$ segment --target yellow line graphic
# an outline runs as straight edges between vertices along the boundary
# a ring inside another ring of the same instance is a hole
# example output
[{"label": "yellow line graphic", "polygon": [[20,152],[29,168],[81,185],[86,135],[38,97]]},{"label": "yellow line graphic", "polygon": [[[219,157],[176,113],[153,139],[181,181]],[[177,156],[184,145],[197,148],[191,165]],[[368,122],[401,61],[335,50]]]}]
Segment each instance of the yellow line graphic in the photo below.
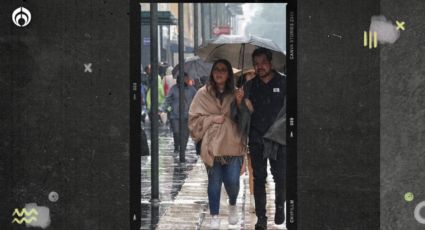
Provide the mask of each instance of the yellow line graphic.
[{"label": "yellow line graphic", "polygon": [[369,32],[369,49],[372,49],[372,34],[373,33]]},{"label": "yellow line graphic", "polygon": [[374,32],[374,48],[377,48],[377,44],[378,46],[377,41],[377,32]]},{"label": "yellow line graphic", "polygon": [[364,31],[364,47],[367,47],[368,45],[368,41],[367,43],[368,38],[368,34],[367,31]]},{"label": "yellow line graphic", "polygon": [[18,222],[16,223],[21,224],[24,222],[27,223],[31,223],[33,221],[37,221],[37,218],[36,217],[32,217],[29,219],[23,218],[20,220],[19,220],[16,218],[13,219],[12,223]]},{"label": "yellow line graphic", "polygon": [[378,36],[376,31],[372,32],[373,31],[366,32],[368,31],[364,31],[364,47],[369,47],[369,49],[376,48],[378,47]]},{"label": "yellow line graphic", "polygon": [[23,209],[22,210],[20,213],[18,209],[14,209],[14,211],[12,215],[13,217],[16,213],[19,217],[22,217],[25,213],[25,216],[31,216],[33,214],[38,215],[38,214],[37,210],[33,208],[28,212],[27,212],[25,208]]}]

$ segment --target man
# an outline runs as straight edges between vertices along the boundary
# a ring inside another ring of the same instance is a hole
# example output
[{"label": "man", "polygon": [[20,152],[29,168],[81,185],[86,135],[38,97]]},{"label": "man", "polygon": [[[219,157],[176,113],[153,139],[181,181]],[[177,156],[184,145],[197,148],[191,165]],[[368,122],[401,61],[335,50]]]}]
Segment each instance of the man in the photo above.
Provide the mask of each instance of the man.
[{"label": "man", "polygon": [[[179,116],[180,118],[179,109],[179,78],[176,84],[171,87],[166,98],[162,108],[163,111],[169,111],[170,116],[169,116],[171,128],[173,133],[174,145],[174,152],[179,152],[181,147],[185,152],[187,143],[189,137],[188,126],[188,113],[190,105],[196,93],[196,89],[193,86],[189,85],[190,78],[187,73],[184,73],[184,109],[183,113],[184,125],[184,130],[180,130],[179,123]],[[179,138],[181,134],[184,139],[184,145],[180,147],[180,143]]]},{"label": "man", "polygon": [[284,105],[286,94],[286,81],[285,77],[274,70],[272,64],[272,54],[270,50],[263,48],[258,48],[252,54],[253,67],[254,67],[256,76],[251,80],[246,83],[245,88],[243,92],[250,101],[254,110],[251,115],[249,137],[249,148],[251,156],[254,178],[254,187],[255,209],[258,220],[255,226],[256,230],[267,229],[266,202],[266,193],[265,186],[267,175],[267,159],[269,159],[271,170],[275,184],[275,202],[276,208],[274,222],[282,229],[285,218],[284,209],[285,196],[284,189],[286,150],[285,146],[280,145],[276,154],[272,156],[265,154],[263,136],[273,124]]}]

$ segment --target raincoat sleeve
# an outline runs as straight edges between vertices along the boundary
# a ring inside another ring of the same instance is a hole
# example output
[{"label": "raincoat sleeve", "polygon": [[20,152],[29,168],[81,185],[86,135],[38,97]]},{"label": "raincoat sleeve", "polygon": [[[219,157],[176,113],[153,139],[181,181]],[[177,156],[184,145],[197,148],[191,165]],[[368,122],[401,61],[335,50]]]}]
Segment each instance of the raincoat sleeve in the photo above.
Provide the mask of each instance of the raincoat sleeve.
[{"label": "raincoat sleeve", "polygon": [[150,88],[147,92],[146,105],[148,110],[150,110],[151,100],[151,90]]},{"label": "raincoat sleeve", "polygon": [[160,76],[158,74],[158,104],[161,105],[164,103],[165,97],[164,87],[164,83]]},{"label": "raincoat sleeve", "polygon": [[253,81],[251,80],[250,80],[246,82],[243,87],[245,94],[244,99],[251,99],[250,89],[251,91]]},{"label": "raincoat sleeve", "polygon": [[245,105],[245,100],[243,100],[238,108],[236,101],[234,100],[231,105],[231,117],[237,124],[239,135],[240,133],[245,143],[247,138],[249,134],[250,124],[250,117],[252,113],[248,108],[246,104]]},{"label": "raincoat sleeve", "polygon": [[[158,106],[161,107],[165,100],[164,88],[163,81],[162,81],[160,76],[158,74]],[[151,90],[150,87],[147,93],[147,96],[146,101],[147,109],[150,110],[151,100]]]},{"label": "raincoat sleeve", "polygon": [[141,104],[144,105],[145,105],[146,102],[145,93],[146,90],[144,85],[142,84],[140,85],[141,91]]},{"label": "raincoat sleeve", "polygon": [[275,121],[264,136],[263,137],[264,148],[263,153],[263,157],[268,157],[271,159],[276,160],[281,148],[282,147],[286,145],[286,99],[285,97],[285,102],[283,107],[281,109]]},{"label": "raincoat sleeve", "polygon": [[249,99],[249,91],[251,87],[251,81],[248,82],[243,85],[244,92],[245,90],[245,95],[241,102],[241,103],[238,107],[235,99],[231,105],[231,115],[232,119],[236,122],[238,126],[238,130],[242,136],[246,137],[249,135],[250,121],[250,117],[253,111],[252,110],[251,112],[246,103],[246,99]]},{"label": "raincoat sleeve", "polygon": [[161,108],[162,108],[163,111],[168,111],[168,109],[172,104],[175,98],[174,91],[175,93],[174,87],[173,87],[171,88],[170,89],[168,95],[167,95],[163,104]]},{"label": "raincoat sleeve", "polygon": [[198,92],[193,99],[189,109],[189,117],[188,126],[192,139],[196,142],[200,141],[203,137],[206,132],[213,123],[214,114],[208,113],[207,102],[206,104],[204,100],[205,94]]}]

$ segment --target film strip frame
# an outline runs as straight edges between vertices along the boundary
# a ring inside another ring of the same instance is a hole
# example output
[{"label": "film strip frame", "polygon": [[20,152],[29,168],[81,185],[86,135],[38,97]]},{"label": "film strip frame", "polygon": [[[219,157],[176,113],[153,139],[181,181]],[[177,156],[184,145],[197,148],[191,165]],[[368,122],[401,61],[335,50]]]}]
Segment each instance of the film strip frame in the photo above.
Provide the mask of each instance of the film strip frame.
[{"label": "film strip frame", "polygon": [[286,37],[287,35],[286,44],[287,80],[287,115],[286,126],[287,154],[286,177],[286,225],[288,230],[297,230],[297,207],[298,203],[297,194],[297,121],[297,0],[287,0],[286,15]]},{"label": "film strip frame", "polygon": [[[141,24],[140,3],[146,1],[134,0],[129,0],[130,24],[130,102],[130,160],[129,164],[130,170],[130,192],[129,196],[130,208],[129,213],[130,229],[139,230],[141,227],[141,130],[139,127],[141,122],[141,109],[140,77],[141,71],[140,67],[141,61]],[[286,10],[286,28],[281,28],[286,30],[286,50],[287,82],[287,115],[286,126],[287,148],[286,183],[286,197],[287,203],[286,224],[288,230],[297,230],[297,0],[285,0],[283,1],[263,1],[260,3],[287,3]],[[180,1],[160,1],[166,3],[177,3]],[[250,3],[245,1],[234,1],[231,3]],[[158,3],[158,1],[147,1],[145,2]],[[214,3],[225,2],[223,1],[214,1]],[[197,1],[184,2],[187,3],[193,3]],[[259,1],[251,1],[254,3]]]}]

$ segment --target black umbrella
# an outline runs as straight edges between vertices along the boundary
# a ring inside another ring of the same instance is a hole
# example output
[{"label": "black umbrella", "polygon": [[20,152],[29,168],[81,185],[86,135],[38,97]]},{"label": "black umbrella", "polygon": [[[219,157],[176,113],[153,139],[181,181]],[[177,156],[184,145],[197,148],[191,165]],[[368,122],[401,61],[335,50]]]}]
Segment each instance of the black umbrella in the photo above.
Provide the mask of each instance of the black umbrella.
[{"label": "black umbrella", "polygon": [[222,35],[214,40],[196,50],[197,55],[207,62],[214,62],[215,60],[223,58],[228,60],[233,66],[243,70],[253,68],[251,56],[254,50],[259,47],[267,48],[272,51],[273,58],[272,63],[274,69],[280,72],[284,72],[286,60],[285,52],[272,40],[252,35],[248,36],[234,35]]},{"label": "black umbrella", "polygon": [[[185,60],[184,67],[184,71],[188,74],[191,79],[200,79],[205,76],[209,76],[211,71],[211,70],[213,64],[212,63],[208,63],[204,61],[199,57],[197,56],[193,56],[195,57],[186,58]],[[172,69],[172,74],[174,78],[178,78],[177,77],[179,73],[179,64],[178,64]]]}]

